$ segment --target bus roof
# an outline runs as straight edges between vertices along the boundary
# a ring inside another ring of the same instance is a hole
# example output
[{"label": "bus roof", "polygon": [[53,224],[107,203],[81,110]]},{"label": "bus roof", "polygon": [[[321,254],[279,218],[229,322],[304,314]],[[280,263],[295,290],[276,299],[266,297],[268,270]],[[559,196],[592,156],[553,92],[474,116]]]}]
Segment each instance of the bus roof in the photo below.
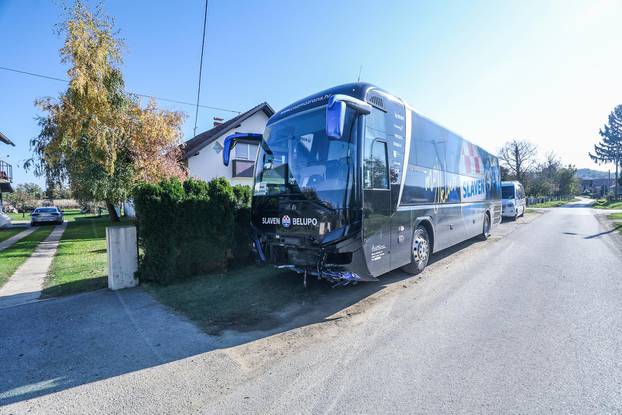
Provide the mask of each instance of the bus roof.
[{"label": "bus roof", "polygon": [[365,100],[367,93],[370,89],[376,89],[383,91],[372,84],[363,82],[353,83],[345,84],[330,88],[297,101],[287,106],[274,114],[269,120],[269,124],[277,121],[294,113],[306,110],[315,107],[326,105],[330,96],[337,94],[342,94],[351,96],[361,100]]},{"label": "bus roof", "polygon": [[276,112],[268,121],[268,125],[278,121],[295,113],[319,106],[326,105],[330,96],[337,94],[344,94],[365,101],[367,97],[368,92],[373,89],[394,98],[402,103],[406,108],[414,113],[418,116],[440,127],[463,140],[477,146],[488,153],[496,157],[493,153],[488,152],[481,147],[448,128],[425,115],[415,109],[402,99],[373,84],[365,82],[352,83],[344,84],[327,89],[297,101]]}]

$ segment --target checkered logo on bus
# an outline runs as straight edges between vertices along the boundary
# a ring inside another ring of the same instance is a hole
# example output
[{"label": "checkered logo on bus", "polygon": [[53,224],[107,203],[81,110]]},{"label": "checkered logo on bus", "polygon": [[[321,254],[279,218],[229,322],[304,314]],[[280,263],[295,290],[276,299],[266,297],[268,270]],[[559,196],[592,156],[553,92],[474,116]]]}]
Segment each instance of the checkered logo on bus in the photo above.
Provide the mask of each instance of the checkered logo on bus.
[{"label": "checkered logo on bus", "polygon": [[463,142],[461,154],[461,161],[463,164],[465,173],[468,175],[480,175],[483,169],[483,164],[478,151],[475,145],[467,142]]}]

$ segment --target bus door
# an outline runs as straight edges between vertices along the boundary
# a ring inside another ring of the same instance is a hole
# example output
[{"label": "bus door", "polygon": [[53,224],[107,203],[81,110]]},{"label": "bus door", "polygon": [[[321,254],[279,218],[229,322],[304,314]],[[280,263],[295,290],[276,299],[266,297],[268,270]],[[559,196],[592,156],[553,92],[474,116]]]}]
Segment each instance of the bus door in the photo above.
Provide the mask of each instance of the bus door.
[{"label": "bus door", "polygon": [[388,156],[388,149],[387,142],[380,138],[376,138],[371,135],[367,135],[364,140],[363,159],[363,226],[364,250],[369,271],[375,276],[382,274],[390,270],[390,252],[391,230],[390,226],[391,208],[391,193],[389,185]]}]

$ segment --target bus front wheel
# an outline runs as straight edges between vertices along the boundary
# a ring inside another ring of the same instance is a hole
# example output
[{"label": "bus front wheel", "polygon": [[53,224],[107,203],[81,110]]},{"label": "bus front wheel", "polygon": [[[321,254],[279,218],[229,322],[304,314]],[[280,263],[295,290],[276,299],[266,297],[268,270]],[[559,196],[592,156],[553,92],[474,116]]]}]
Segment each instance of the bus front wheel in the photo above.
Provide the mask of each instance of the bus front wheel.
[{"label": "bus front wheel", "polygon": [[427,229],[422,226],[418,226],[413,235],[413,239],[411,251],[411,263],[403,267],[402,270],[411,274],[416,275],[422,272],[427,265],[431,252],[430,240]]}]

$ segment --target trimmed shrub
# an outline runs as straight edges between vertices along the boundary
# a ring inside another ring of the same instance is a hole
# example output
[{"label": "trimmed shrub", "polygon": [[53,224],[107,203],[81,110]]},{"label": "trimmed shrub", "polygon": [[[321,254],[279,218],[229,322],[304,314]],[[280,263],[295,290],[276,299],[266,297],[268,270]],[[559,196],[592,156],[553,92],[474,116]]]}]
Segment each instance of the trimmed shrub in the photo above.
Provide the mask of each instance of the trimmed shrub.
[{"label": "trimmed shrub", "polygon": [[251,252],[252,236],[250,224],[251,222],[251,211],[250,207],[241,207],[236,210],[233,255],[236,264],[242,264],[250,262],[252,258]]},{"label": "trimmed shrub", "polygon": [[137,218],[139,243],[143,251],[139,267],[139,278],[143,281],[150,281],[165,284],[199,274],[225,270],[232,258],[237,262],[250,260],[250,188],[244,189],[240,186],[232,187],[226,179],[220,178],[207,182],[190,178],[182,183],[177,179],[166,180],[156,184],[143,184],[136,187],[134,197]]},{"label": "trimmed shrub", "polygon": [[252,196],[252,192],[251,187],[244,185],[235,185],[233,188],[234,198],[235,196],[236,205],[238,208],[245,207],[250,207],[251,203]]},{"label": "trimmed shrub", "polygon": [[251,207],[252,191],[251,187],[243,185],[237,185],[233,187],[236,206],[234,242],[233,251],[233,256],[236,263],[241,264],[250,262],[252,258],[250,247],[252,243],[252,234],[250,225],[251,221]]}]

